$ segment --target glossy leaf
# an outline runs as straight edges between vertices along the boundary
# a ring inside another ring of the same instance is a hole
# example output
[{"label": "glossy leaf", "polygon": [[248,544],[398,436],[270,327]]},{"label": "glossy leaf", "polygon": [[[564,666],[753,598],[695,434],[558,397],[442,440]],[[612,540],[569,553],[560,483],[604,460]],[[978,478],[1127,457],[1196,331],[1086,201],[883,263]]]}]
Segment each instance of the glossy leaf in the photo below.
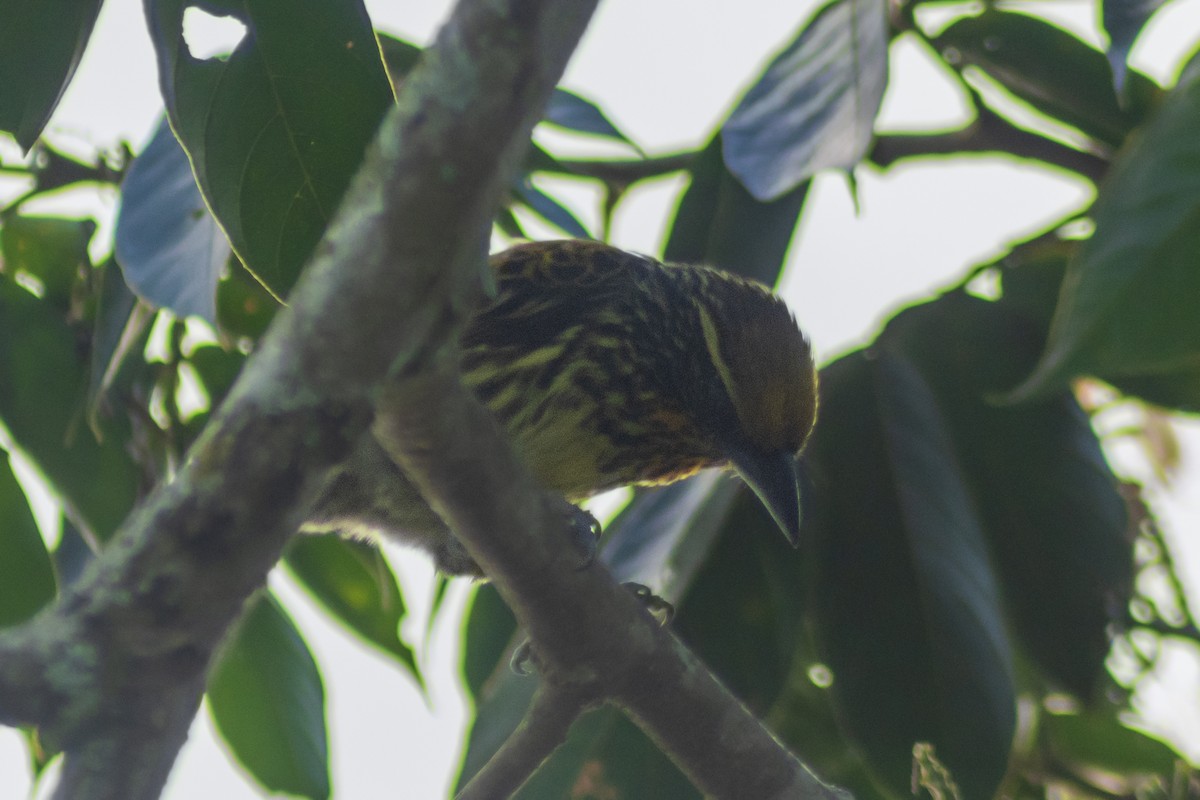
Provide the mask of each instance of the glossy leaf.
[{"label": "glossy leaf", "polygon": [[23,149],[32,147],[56,107],[82,56],[99,12],[102,0],[0,0],[0,101],[0,130],[11,132]]},{"label": "glossy leaf", "polygon": [[26,497],[10,466],[8,454],[0,449],[0,528],[0,628],[25,621],[53,599],[56,592],[56,583],[50,558]]},{"label": "glossy leaf", "polygon": [[1118,147],[1142,117],[1145,104],[1157,92],[1152,83],[1138,72],[1130,77],[1129,108],[1122,108],[1112,82],[1110,68],[1103,54],[1061,28],[1037,18],[1016,12],[989,11],[978,16],[958,20],[937,37],[936,42],[945,57],[953,63],[974,65],[1015,95],[1046,115],[1075,127],[1089,136],[1112,147]]},{"label": "glossy leaf", "polygon": [[1164,0],[1101,0],[1101,19],[1102,25],[1110,40],[1107,55],[1113,75],[1113,83],[1119,94],[1122,90],[1127,72],[1127,58],[1134,42],[1149,19],[1162,4]]},{"label": "glossy leaf", "polygon": [[823,169],[851,169],[865,157],[873,137],[873,128],[887,82],[889,28],[884,0],[833,0],[802,28],[799,34],[773,61],[736,107],[722,128],[724,162],[757,201],[777,200]]},{"label": "glossy leaf", "polygon": [[1200,329],[1194,311],[1200,295],[1200,140],[1194,134],[1200,127],[1200,58],[1194,58],[1145,130],[1121,153],[1092,210],[1096,233],[1082,244],[1069,266],[1047,346],[1034,372],[1008,399],[1017,401],[1057,391],[1071,377],[1087,373],[1106,379],[1167,377],[1181,373],[1193,375],[1200,366]]},{"label": "glossy leaf", "polygon": [[251,31],[228,58],[199,60],[190,55],[182,34],[186,0],[167,0],[147,5],[151,33],[158,55],[160,78],[171,124],[189,156],[202,193],[243,262],[277,297],[287,293],[339,202],[384,112],[392,102],[392,92],[367,13],[358,0],[253,0],[243,3],[221,2],[206,4],[206,12],[236,16]]},{"label": "glossy leaf", "polygon": [[379,549],[362,542],[347,540],[334,535],[297,537],[287,551],[285,562],[294,576],[329,613],[350,631],[394,658],[419,680],[419,674],[413,652],[400,638],[399,627],[406,611],[402,595],[394,575]]},{"label": "glossy leaf", "polygon": [[307,646],[289,618],[270,594],[264,594],[250,605],[231,640],[227,644],[208,679],[208,705],[217,728],[239,762],[266,789],[320,800],[330,796],[324,691],[319,673]]},{"label": "glossy leaf", "polygon": [[37,465],[95,540],[106,539],[131,509],[138,492],[140,474],[120,442],[110,437],[99,443],[84,422],[88,382],[86,354],[80,354],[75,333],[55,310],[11,281],[0,278],[0,417],[19,447]]},{"label": "glossy leaf", "polygon": [[0,229],[0,266],[6,274],[15,276],[21,274],[34,278],[42,288],[44,299],[65,312],[70,306],[73,289],[80,282],[83,271],[91,268],[88,246],[97,226],[90,220],[18,215],[6,216]]},{"label": "glossy leaf", "polygon": [[187,157],[164,118],[146,147],[130,166],[121,188],[121,205],[116,228],[116,256],[128,284],[138,295],[158,307],[169,309],[179,317],[200,316],[211,323],[215,322],[215,298],[218,279],[231,251],[228,241],[205,205]]},{"label": "glossy leaf", "polygon": [[1133,567],[1124,502],[1088,418],[1068,391],[1036,403],[1000,407],[991,402],[992,394],[1012,384],[1036,358],[1043,330],[1003,303],[993,303],[957,293],[905,311],[892,320],[879,341],[912,361],[931,388],[951,434],[962,473],[974,495],[1001,581],[1009,613],[1027,651],[1058,687],[1069,690],[1085,701],[1094,699],[1105,678],[1104,662],[1110,646],[1109,625],[1122,619],[1132,591]]},{"label": "glossy leaf", "polygon": [[939,409],[916,370],[902,359],[882,351],[869,357],[855,352],[822,371],[822,414],[807,455],[806,532],[813,545],[812,612],[824,661],[833,672],[832,696],[848,736],[858,743],[866,760],[889,790],[904,793],[909,787],[912,745],[931,741],[969,797],[991,797],[1005,771],[1016,720],[1011,658],[998,593],[978,515],[963,480]]},{"label": "glossy leaf", "polygon": [[806,182],[778,199],[768,202],[757,201],[728,170],[721,155],[721,136],[717,135],[704,149],[691,167],[691,183],[679,202],[664,254],[666,261],[709,264],[772,285],[777,281],[811,182]]}]

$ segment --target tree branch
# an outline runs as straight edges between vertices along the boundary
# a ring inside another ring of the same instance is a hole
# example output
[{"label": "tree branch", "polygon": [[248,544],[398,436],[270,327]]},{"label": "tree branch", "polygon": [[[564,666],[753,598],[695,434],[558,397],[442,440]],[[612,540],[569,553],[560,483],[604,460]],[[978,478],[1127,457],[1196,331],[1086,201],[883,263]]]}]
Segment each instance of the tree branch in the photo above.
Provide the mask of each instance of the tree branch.
[{"label": "tree branch", "polygon": [[379,399],[374,430],[378,439],[454,531],[496,586],[532,639],[544,681],[559,690],[577,696],[609,699],[627,711],[704,793],[720,798],[837,798],[845,795],[821,783],[668,631],[659,625],[600,562],[579,570],[580,555],[569,537],[560,499],[546,495],[512,451],[493,416],[459,382],[456,359],[442,343],[431,342],[401,364]]},{"label": "tree branch", "polygon": [[1098,184],[1108,172],[1110,162],[1102,157],[1075,149],[1056,141],[1018,127],[978,102],[976,120],[963,129],[943,134],[915,135],[885,135],[877,137],[869,159],[885,169],[902,159],[933,155],[949,155],[967,152],[998,152],[1039,161],[1079,174]]},{"label": "tree branch", "polygon": [[196,710],[212,653],[300,524],[326,469],[342,457],[370,422],[369,392],[399,353],[411,352],[471,306],[477,294],[491,216],[546,99],[589,19],[594,2],[558,3],[548,0],[463,0],[402,89],[295,293],[174,481],[155,490],[60,602],[28,624],[0,635],[0,722],[38,725],[49,742],[66,748],[64,774],[55,797],[124,800],[157,797]]},{"label": "tree branch", "polygon": [[541,764],[564,742],[571,727],[587,707],[584,698],[576,694],[563,691],[544,683],[534,695],[531,705],[520,725],[486,764],[457,796],[456,800],[487,800],[510,797],[523,786]]}]

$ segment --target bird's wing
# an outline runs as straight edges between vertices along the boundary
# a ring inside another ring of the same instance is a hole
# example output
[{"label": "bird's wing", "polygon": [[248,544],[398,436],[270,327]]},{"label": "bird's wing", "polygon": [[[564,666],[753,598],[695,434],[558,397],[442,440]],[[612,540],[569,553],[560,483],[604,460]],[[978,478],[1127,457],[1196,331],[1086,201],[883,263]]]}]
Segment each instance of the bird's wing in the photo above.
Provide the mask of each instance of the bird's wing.
[{"label": "bird's wing", "polygon": [[490,262],[496,274],[497,295],[473,317],[463,337],[463,346],[468,349],[478,346],[497,348],[508,346],[531,347],[555,340],[565,331],[582,323],[598,310],[609,306],[621,295],[635,290],[639,275],[645,272],[650,262],[646,259],[598,242],[571,240],[520,245],[493,256]]}]

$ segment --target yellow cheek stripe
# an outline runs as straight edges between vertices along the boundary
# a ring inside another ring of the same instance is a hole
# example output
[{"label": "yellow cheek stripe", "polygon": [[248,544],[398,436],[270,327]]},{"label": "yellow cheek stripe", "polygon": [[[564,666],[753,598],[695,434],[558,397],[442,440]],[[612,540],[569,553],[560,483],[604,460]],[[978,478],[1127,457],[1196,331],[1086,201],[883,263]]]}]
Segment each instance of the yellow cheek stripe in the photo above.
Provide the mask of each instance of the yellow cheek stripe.
[{"label": "yellow cheek stripe", "polygon": [[716,369],[729,396],[737,407],[737,398],[731,371],[721,355],[719,344],[719,335],[714,321],[708,311],[702,306],[697,304],[699,315],[707,349],[711,360]]}]

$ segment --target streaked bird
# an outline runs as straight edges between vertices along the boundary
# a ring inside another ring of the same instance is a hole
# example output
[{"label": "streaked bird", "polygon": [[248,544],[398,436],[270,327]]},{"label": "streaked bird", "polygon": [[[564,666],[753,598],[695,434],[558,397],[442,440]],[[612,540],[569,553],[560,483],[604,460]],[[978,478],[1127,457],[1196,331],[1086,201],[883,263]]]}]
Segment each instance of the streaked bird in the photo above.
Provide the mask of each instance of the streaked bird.
[{"label": "streaked bird", "polygon": [[[573,502],[624,484],[669,484],[707,467],[731,465],[757,494],[792,543],[798,544],[800,515],[795,457],[802,449],[816,418],[816,374],[810,347],[785,304],[760,284],[706,267],[668,264],[591,241],[560,241],[519,245],[492,257],[498,292],[473,315],[462,337],[461,364],[465,382],[502,423],[514,445],[543,485]],[[366,437],[328,483],[303,530],[337,530],[351,536],[385,536],[429,550],[444,573],[479,575],[478,567],[404,474],[371,437]]]}]

